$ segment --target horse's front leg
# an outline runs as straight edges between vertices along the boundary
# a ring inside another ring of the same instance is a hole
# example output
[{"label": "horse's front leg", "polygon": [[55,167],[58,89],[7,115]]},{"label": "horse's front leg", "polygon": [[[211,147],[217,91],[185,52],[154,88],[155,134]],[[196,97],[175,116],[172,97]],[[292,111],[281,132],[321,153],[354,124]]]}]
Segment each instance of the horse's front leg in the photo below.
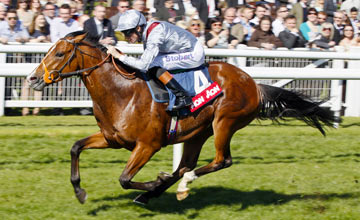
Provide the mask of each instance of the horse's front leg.
[{"label": "horse's front leg", "polygon": [[79,158],[80,154],[83,150],[90,149],[96,149],[106,148],[109,146],[107,142],[102,133],[99,132],[81,140],[77,141],[73,146],[71,150],[71,182],[73,186],[76,196],[80,203],[84,203],[87,197],[85,190],[80,187],[80,181],[79,162]]},{"label": "horse's front leg", "polygon": [[142,142],[138,142],[133,150],[129,159],[126,166],[119,179],[121,186],[125,189],[136,189],[140,190],[153,191],[156,186],[160,180],[142,183],[143,182],[131,182],[132,179],[136,174],[150,159],[161,147],[160,144],[154,144],[150,145]]}]

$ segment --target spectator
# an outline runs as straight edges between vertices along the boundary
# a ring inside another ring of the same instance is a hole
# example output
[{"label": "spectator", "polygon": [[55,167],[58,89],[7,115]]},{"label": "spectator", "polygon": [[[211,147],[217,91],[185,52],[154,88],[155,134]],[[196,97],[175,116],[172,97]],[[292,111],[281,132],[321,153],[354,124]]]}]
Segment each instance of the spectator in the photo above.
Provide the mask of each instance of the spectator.
[{"label": "spectator", "polygon": [[310,43],[310,47],[313,48],[328,49],[332,48],[337,44],[335,43],[337,42],[333,41],[334,33],[334,26],[330,23],[326,22],[321,25],[321,31],[320,33],[313,42]]},{"label": "spectator", "polygon": [[119,19],[121,14],[128,10],[129,10],[129,5],[130,5],[129,1],[125,0],[120,0],[117,7],[118,13],[111,17],[110,18],[111,23],[112,21],[112,25],[113,29],[116,29],[117,28]]},{"label": "spectator", "polygon": [[6,11],[7,11],[14,8],[15,7],[11,7],[11,1],[9,0],[0,0],[0,2],[3,6],[4,8],[5,6]]},{"label": "spectator", "polygon": [[49,25],[46,20],[44,15],[42,14],[38,14],[33,18],[32,22],[29,27],[28,30],[30,37],[30,42],[34,42],[39,43],[41,42],[46,43],[50,42],[50,30]]},{"label": "spectator", "polygon": [[74,0],[74,2],[76,6],[75,5],[76,9],[76,12],[78,16],[79,17],[84,14],[84,7],[83,0]]},{"label": "spectator", "polygon": [[340,10],[342,11],[346,11],[347,15],[348,13],[349,15],[351,8],[355,7],[358,10],[360,10],[360,0],[346,0],[341,3],[341,5]]},{"label": "spectator", "polygon": [[51,42],[55,43],[56,42],[67,34],[74,31],[77,31],[79,28],[78,22],[71,18],[71,10],[69,5],[67,4],[62,4],[59,10],[59,14],[60,16],[59,18],[55,18],[53,22],[50,27]]},{"label": "spectator", "polygon": [[53,3],[49,2],[47,2],[44,7],[43,12],[43,13],[48,24],[51,26],[52,23],[55,17],[56,13],[56,7]]},{"label": "spectator", "polygon": [[249,42],[248,41],[248,46],[256,47],[261,48],[268,50],[276,49],[276,48],[284,46],[282,44],[282,43],[279,38],[276,37],[273,33],[271,29],[271,25],[272,21],[270,16],[265,15],[260,21],[258,26],[252,36]]},{"label": "spectator", "polygon": [[[201,20],[204,24],[207,24],[207,22],[209,15],[210,5],[209,3],[209,7],[207,1],[207,0],[191,0],[192,5],[196,8],[199,16]],[[220,9],[219,9],[216,4],[214,13],[216,14],[220,14]],[[217,2],[217,0],[214,1]]]},{"label": "spectator", "polygon": [[34,17],[37,14],[41,13],[41,7],[40,0],[31,0],[30,7],[30,9],[33,14]]},{"label": "spectator", "polygon": [[119,3],[120,0],[111,0],[106,2],[108,3],[107,6],[110,7],[117,7]]},{"label": "spectator", "polygon": [[321,25],[321,31],[320,33],[312,43],[310,43],[310,47],[313,48],[328,49],[333,48],[336,44],[335,40],[334,42],[333,40],[334,32],[334,28],[332,24],[327,22]]},{"label": "spectator", "polygon": [[308,10],[307,21],[303,23],[302,23],[300,27],[300,31],[307,41],[313,41],[315,38],[320,32],[320,25],[318,25],[317,20],[317,14],[318,14],[315,8],[311,8]]},{"label": "spectator", "polygon": [[250,20],[250,24],[254,27],[258,25],[259,25],[259,23],[260,19],[264,17],[264,16],[267,12],[267,7],[262,4],[260,4],[256,6],[255,12],[255,16],[254,18]]},{"label": "spectator", "polygon": [[0,43],[7,44],[5,43],[12,42],[18,42],[23,43],[28,42],[29,38],[29,35],[27,30],[26,30],[18,19],[17,14],[15,9],[11,9],[7,12],[6,19],[6,23],[1,27],[0,32]]},{"label": "spectator", "polygon": [[311,7],[315,8],[318,12],[324,11],[324,6],[325,0],[314,0],[311,5]]},{"label": "spectator", "polygon": [[272,23],[272,29],[275,36],[278,36],[281,31],[285,30],[284,19],[288,16],[288,12],[289,12],[286,5],[280,5],[276,10],[276,18]]},{"label": "spectator", "polygon": [[18,0],[18,5],[17,14],[19,19],[22,23],[22,24],[26,29],[30,25],[32,21],[34,16],[33,11],[32,13],[29,9],[29,6],[26,0]]},{"label": "spectator", "polygon": [[164,2],[164,6],[158,9],[158,10],[155,15],[158,19],[162,21],[166,21],[170,23],[175,24],[177,21],[182,20],[181,11],[179,10],[175,10],[173,0],[165,0]]},{"label": "spectator", "polygon": [[297,21],[297,28],[299,29],[301,24],[307,21],[308,10],[307,5],[307,1],[309,0],[300,0],[298,3],[294,4],[294,5],[289,13],[295,16]]},{"label": "spectator", "polygon": [[336,13],[335,11],[334,18],[334,24],[333,22],[335,29],[339,31],[340,35],[343,35],[343,23],[345,19],[344,15],[341,11],[337,11]]},{"label": "spectator", "polygon": [[86,14],[81,15],[78,19],[78,26],[79,26],[78,30],[84,30],[84,24],[89,18],[90,20],[90,16]]},{"label": "spectator", "polygon": [[101,44],[110,45],[115,45],[117,42],[112,25],[110,20],[105,18],[106,13],[106,9],[105,6],[101,5],[97,5],[94,9],[93,13],[94,17],[91,18],[84,22],[84,31],[88,32],[89,36],[94,37],[94,38],[98,37]]},{"label": "spectator", "polygon": [[358,33],[359,31],[360,26],[360,22],[358,18],[358,9],[355,7],[354,7],[350,9],[350,12],[349,17],[351,22],[351,26],[352,25],[354,29],[354,33]]},{"label": "spectator", "polygon": [[205,35],[204,37],[205,26],[203,22],[199,19],[192,19],[188,22],[187,29],[188,31],[193,34],[202,45],[205,45]]},{"label": "spectator", "polygon": [[322,0],[324,1],[323,10],[327,15],[327,22],[328,22],[332,23],[333,21],[334,13],[336,12],[337,8],[337,6],[335,5],[333,0]]},{"label": "spectator", "polygon": [[244,5],[246,4],[246,0],[226,0],[227,4],[227,7],[236,7],[240,5]]},{"label": "spectator", "polygon": [[238,42],[243,42],[244,38],[244,27],[239,23],[236,24],[233,22],[235,18],[236,8],[227,8],[224,13],[223,29],[229,29],[231,35],[237,38]]},{"label": "spectator", "polygon": [[134,0],[133,3],[132,8],[140,12],[144,12],[145,8],[145,2],[142,0]]},{"label": "spectator", "polygon": [[318,15],[317,20],[319,25],[320,25],[326,22],[327,20],[327,14],[323,11],[319,12]]},{"label": "spectator", "polygon": [[70,8],[71,16],[72,19],[77,20],[80,15],[77,10],[77,3],[75,1],[71,1],[69,4]]},{"label": "spectator", "polygon": [[2,5],[4,4],[0,4],[0,23],[3,22],[5,22],[6,14],[6,8]]},{"label": "spectator", "polygon": [[[24,80],[24,83],[21,89],[21,100],[27,100],[29,99],[30,89],[29,84],[27,80]],[[34,100],[37,101],[41,100],[42,98],[42,91],[34,91]],[[29,115],[29,108],[25,107],[27,108],[22,108],[22,116],[26,116]],[[38,115],[40,111],[40,108],[36,107],[35,109],[34,107],[32,114],[34,115]]]},{"label": "spectator", "polygon": [[351,25],[346,25],[344,28],[344,38],[340,41],[339,45],[344,47],[345,49],[345,51],[347,51],[349,50],[351,46],[357,46],[358,42],[359,42],[359,38],[355,35],[353,26]]},{"label": "spectator", "polygon": [[296,17],[293,15],[288,15],[285,19],[285,30],[284,30],[279,34],[279,38],[282,42],[285,47],[289,49],[296,48],[300,48],[305,47],[306,41],[305,39],[299,30],[296,26]]},{"label": "spectator", "polygon": [[[327,18],[327,14],[323,11],[318,13],[318,24],[321,25],[326,22]],[[340,32],[335,28],[334,29],[334,40],[336,43],[337,45],[340,42],[341,38]]]},{"label": "spectator", "polygon": [[240,23],[243,25],[244,29],[244,37],[245,35],[244,41],[245,43],[249,41],[250,40],[252,35],[255,30],[253,26],[250,23],[250,19],[254,16],[253,9],[247,6],[243,8],[241,10],[241,18]]},{"label": "spectator", "polygon": [[210,21],[211,28],[210,32],[205,35],[205,38],[206,46],[210,48],[236,48],[234,47],[238,44],[238,40],[235,37],[230,34],[228,29],[223,30],[222,27],[222,23],[220,19],[218,18],[211,18]]},{"label": "spectator", "polygon": [[351,24],[351,21],[348,15],[344,12],[342,12],[343,14],[343,23],[342,21],[343,26],[350,24]]},{"label": "spectator", "polygon": [[236,16],[233,22],[236,23],[240,23],[241,21],[241,13],[242,9],[246,6],[240,6],[236,8],[236,15],[235,13]]},{"label": "spectator", "polygon": [[272,17],[272,7],[268,1],[261,1],[257,3],[260,4],[261,4],[265,6],[266,10],[265,15],[267,15],[271,17]]},{"label": "spectator", "polygon": [[207,3],[208,9],[208,18],[212,18],[220,16],[220,9],[218,7],[218,0],[208,0],[204,3]]},{"label": "spectator", "polygon": [[180,6],[184,8],[184,10],[185,20],[188,21],[195,16],[198,16],[198,12],[197,10],[192,4],[191,0],[182,0],[181,3],[182,5]]}]

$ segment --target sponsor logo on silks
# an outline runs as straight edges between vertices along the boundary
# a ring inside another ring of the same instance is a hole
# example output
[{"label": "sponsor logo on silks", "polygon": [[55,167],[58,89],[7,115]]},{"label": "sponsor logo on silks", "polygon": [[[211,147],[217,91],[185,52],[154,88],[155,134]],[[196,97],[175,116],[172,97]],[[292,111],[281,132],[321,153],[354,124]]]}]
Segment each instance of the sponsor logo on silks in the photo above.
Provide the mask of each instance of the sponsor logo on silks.
[{"label": "sponsor logo on silks", "polygon": [[179,54],[177,55],[166,55],[165,58],[165,62],[172,62],[177,61],[190,60],[194,58],[193,54],[191,53],[184,55]]},{"label": "sponsor logo on silks", "polygon": [[210,101],[212,100],[219,95],[222,91],[221,87],[216,83],[218,82],[215,82],[213,83],[201,92],[194,97],[192,99],[193,104],[192,105],[190,111],[193,112],[200,108]]}]

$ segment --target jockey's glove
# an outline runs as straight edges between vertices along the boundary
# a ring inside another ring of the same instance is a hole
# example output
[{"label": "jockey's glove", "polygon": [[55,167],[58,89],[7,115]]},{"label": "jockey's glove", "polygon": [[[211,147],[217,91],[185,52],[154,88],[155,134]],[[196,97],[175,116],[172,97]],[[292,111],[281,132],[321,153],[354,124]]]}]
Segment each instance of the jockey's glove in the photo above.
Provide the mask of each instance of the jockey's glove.
[{"label": "jockey's glove", "polygon": [[121,54],[114,46],[108,45],[107,47],[108,51],[107,49],[107,54],[111,54],[114,57],[120,60],[120,61],[124,61],[125,55]]}]

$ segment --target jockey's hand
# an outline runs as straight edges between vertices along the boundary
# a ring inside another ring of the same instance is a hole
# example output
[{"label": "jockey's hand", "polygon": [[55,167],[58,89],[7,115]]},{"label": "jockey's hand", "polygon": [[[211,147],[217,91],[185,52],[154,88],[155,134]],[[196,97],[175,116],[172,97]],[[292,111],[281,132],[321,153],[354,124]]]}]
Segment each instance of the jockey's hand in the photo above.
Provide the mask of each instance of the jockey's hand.
[{"label": "jockey's hand", "polygon": [[114,46],[108,45],[107,46],[107,54],[110,54],[114,57],[118,59],[121,59],[122,55],[123,57],[124,55],[117,51],[117,50]]}]

